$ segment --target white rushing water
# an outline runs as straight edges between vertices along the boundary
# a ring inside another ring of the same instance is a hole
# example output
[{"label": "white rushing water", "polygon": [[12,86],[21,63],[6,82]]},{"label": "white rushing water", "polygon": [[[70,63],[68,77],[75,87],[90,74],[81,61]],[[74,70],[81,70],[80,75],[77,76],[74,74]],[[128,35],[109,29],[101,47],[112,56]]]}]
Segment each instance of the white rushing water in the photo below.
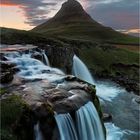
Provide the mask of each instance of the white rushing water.
[{"label": "white rushing water", "polygon": [[[46,79],[50,81],[50,82],[62,80],[65,74],[60,70],[55,68],[52,68],[43,64],[44,63],[36,59],[32,58],[31,59],[31,54],[21,54],[17,52],[13,53],[7,54],[7,58],[8,60],[13,62],[17,64],[17,68],[21,71],[16,74],[21,77],[29,80],[40,79]],[[47,57],[46,55],[45,57]],[[47,63],[49,63],[48,61]]]},{"label": "white rushing water", "polygon": [[88,102],[88,103],[79,109],[76,113],[76,117],[77,121],[76,124],[78,127],[79,140],[105,140],[105,137],[103,131],[102,125],[99,117],[95,107],[94,106],[92,102]]},{"label": "white rushing water", "polygon": [[[116,126],[112,123],[105,123],[105,125],[107,132],[107,140],[131,140],[135,139],[138,140],[138,132],[128,130],[129,127],[130,129],[129,122],[130,124],[135,126],[132,126],[131,129],[133,129],[137,128],[138,116],[137,111],[138,113],[139,108],[138,105],[134,104],[132,99],[134,95],[131,95],[130,97],[130,93],[128,93],[122,88],[118,86],[112,82],[104,81],[97,81],[93,80],[93,78],[85,64],[76,56],[74,56],[73,61],[73,72],[75,76],[79,78],[92,84],[96,85],[96,93],[100,100],[102,105],[103,104],[106,105],[106,109],[110,111],[114,116],[119,124],[120,125],[123,127],[124,124],[127,129],[123,129],[122,129]],[[127,110],[127,113],[124,112],[124,110]],[[120,118],[118,118],[117,119],[118,113]],[[122,118],[124,120],[121,122]],[[115,109],[116,111],[116,112],[114,111]],[[129,116],[127,114],[128,112]],[[129,105],[129,110],[128,108]],[[133,113],[136,112],[135,114]],[[127,116],[127,120],[126,118]]]},{"label": "white rushing water", "polygon": [[63,114],[55,115],[55,117],[59,131],[60,135],[60,140],[79,140],[77,135],[73,120],[72,119],[72,118],[69,113],[67,114]]},{"label": "white rushing water", "polygon": [[40,130],[39,125],[39,123],[37,123],[34,127],[35,140],[44,140],[42,133]]},{"label": "white rushing water", "polygon": [[45,62],[46,65],[50,66],[50,63],[48,58],[44,50],[43,49],[43,54],[42,52]]},{"label": "white rushing water", "polygon": [[92,102],[88,102],[88,103],[81,107],[76,113],[76,119],[75,123],[70,115],[71,114],[63,114],[55,115],[55,117],[59,131],[60,135],[60,140],[105,140],[105,137],[103,131],[102,125],[99,118],[98,114]]},{"label": "white rushing water", "polygon": [[84,63],[75,55],[74,54],[73,61],[73,75],[74,75],[79,78],[92,84],[94,84],[94,81],[88,69]]}]

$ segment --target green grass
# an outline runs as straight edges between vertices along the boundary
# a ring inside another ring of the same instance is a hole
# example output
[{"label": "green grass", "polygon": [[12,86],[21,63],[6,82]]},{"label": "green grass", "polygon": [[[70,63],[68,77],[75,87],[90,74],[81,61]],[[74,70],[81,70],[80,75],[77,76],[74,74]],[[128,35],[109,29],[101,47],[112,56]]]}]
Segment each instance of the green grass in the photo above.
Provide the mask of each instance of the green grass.
[{"label": "green grass", "polygon": [[39,30],[32,30],[34,31],[42,34],[45,36],[62,37],[70,39],[86,40],[94,42],[96,41],[101,42],[117,43],[122,44],[139,44],[139,38],[123,34],[112,29],[108,27],[105,27],[101,25],[95,24],[91,22],[83,22],[78,21],[80,22],[70,22],[66,24],[62,23],[57,25],[47,25],[46,23],[46,26],[38,29]]},{"label": "green grass", "polygon": [[32,44],[36,45],[41,44],[46,44],[59,46],[63,46],[63,42],[60,41],[53,38],[49,38],[39,33],[31,32],[32,31],[19,30],[7,28],[0,28],[1,34],[1,44],[24,44],[22,45],[27,44]]},{"label": "green grass", "polygon": [[22,113],[24,107],[24,103],[23,102],[20,98],[21,97],[15,96],[14,95],[4,100],[1,100],[1,139],[4,140],[17,140],[17,139],[14,133],[13,134],[13,129],[12,129],[14,126],[16,122],[20,117]]},{"label": "green grass", "polygon": [[5,94],[7,90],[4,88],[0,88],[0,95],[1,95]]},{"label": "green grass", "polygon": [[100,74],[104,74],[103,73],[111,76],[115,76],[118,73],[128,76],[128,77],[136,79],[138,82],[138,69],[136,68],[131,68],[130,66],[130,69],[121,68],[115,67],[117,68],[112,67],[113,64],[116,64],[121,63],[125,65],[132,65],[134,64],[139,66],[139,54],[134,52],[128,51],[123,49],[115,48],[110,48],[110,50],[108,46],[107,48],[102,47],[98,47],[92,46],[94,47],[86,48],[79,49],[80,53],[80,58],[86,63],[88,67],[94,71],[94,73]]}]

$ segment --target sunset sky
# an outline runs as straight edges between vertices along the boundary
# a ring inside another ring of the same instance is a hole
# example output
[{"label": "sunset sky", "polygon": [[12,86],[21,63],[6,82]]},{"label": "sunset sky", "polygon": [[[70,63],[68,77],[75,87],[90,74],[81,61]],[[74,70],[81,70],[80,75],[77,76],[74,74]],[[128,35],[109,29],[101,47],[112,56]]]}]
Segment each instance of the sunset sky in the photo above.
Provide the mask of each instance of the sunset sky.
[{"label": "sunset sky", "polygon": [[[42,23],[55,15],[56,12],[60,9],[61,5],[65,0],[1,0],[1,4],[0,13],[1,13],[0,17],[1,23],[0,21],[0,26],[5,27],[21,29],[28,30],[33,28],[33,27],[38,25]],[[134,35],[138,35],[139,29],[139,0],[77,0],[82,4],[84,8],[94,19],[95,20],[101,23],[106,26],[109,26],[116,30],[123,31],[121,32],[129,33]]]}]

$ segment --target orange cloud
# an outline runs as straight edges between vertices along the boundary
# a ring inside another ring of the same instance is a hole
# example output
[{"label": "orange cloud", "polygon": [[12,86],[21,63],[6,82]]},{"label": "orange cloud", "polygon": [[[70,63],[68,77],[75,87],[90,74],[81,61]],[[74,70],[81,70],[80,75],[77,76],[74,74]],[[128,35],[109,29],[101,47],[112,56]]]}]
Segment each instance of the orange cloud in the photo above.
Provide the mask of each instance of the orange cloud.
[{"label": "orange cloud", "polygon": [[130,33],[140,33],[140,29],[130,29],[125,32],[125,33],[129,34]]},{"label": "orange cloud", "polygon": [[18,4],[10,3],[0,3],[0,6],[6,6],[4,7],[11,6],[20,6]]},{"label": "orange cloud", "polygon": [[1,0],[0,2],[0,6],[6,7],[9,6],[7,7],[12,6],[19,6],[21,3],[17,0]]}]

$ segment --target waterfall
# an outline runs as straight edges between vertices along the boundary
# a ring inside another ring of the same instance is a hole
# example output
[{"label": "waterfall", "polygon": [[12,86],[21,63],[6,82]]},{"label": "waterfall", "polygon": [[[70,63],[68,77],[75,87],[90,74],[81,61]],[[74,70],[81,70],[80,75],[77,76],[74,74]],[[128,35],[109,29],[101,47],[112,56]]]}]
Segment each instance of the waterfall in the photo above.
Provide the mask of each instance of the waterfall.
[{"label": "waterfall", "polygon": [[[105,140],[105,139],[101,122],[97,112],[92,102],[88,102],[88,103],[79,109],[76,113],[76,122],[75,126],[71,116],[69,115],[71,114],[64,114],[56,115],[55,117],[58,127],[60,135],[60,140]],[[76,126],[78,127],[75,127]]]},{"label": "waterfall", "polygon": [[72,119],[72,118],[69,113],[67,114],[60,114],[55,116],[55,117],[59,131],[60,135],[60,140],[78,140],[78,139],[76,131],[73,120]]},{"label": "waterfall", "polygon": [[74,75],[79,78],[92,84],[94,84],[94,80],[93,80],[92,76],[89,71],[85,64],[75,55],[74,54],[73,61],[73,75]]},{"label": "waterfall", "polygon": [[31,57],[31,54],[20,53],[16,52],[17,53],[6,54],[6,58],[10,61],[16,64],[18,66],[16,66],[20,71],[15,75],[17,75],[22,78],[24,78],[28,80],[42,79],[46,79],[51,82],[55,82],[58,81],[63,80],[65,75],[61,70],[54,68],[48,66],[43,63],[43,62]]},{"label": "waterfall", "polygon": [[50,66],[49,60],[44,50],[42,53],[44,58],[45,64],[49,66]]},{"label": "waterfall", "polygon": [[39,123],[37,123],[34,127],[35,139],[36,140],[43,140],[43,137],[39,127]]},{"label": "waterfall", "polygon": [[78,128],[77,126],[78,130],[78,134],[79,140],[105,140],[105,138],[102,125],[99,117],[95,107],[94,106],[92,102],[88,102],[85,106],[81,107],[76,113],[76,117],[77,123],[76,121]]}]

